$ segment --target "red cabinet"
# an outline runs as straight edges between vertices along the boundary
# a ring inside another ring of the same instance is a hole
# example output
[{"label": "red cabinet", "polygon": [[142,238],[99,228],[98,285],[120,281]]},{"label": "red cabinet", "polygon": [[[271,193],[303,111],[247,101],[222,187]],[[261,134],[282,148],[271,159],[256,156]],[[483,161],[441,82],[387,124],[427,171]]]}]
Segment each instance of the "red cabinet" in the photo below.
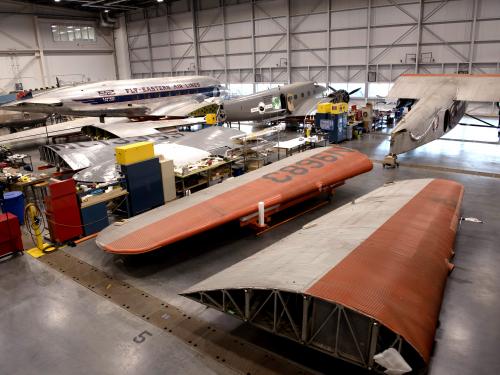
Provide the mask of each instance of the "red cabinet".
[{"label": "red cabinet", "polygon": [[23,251],[23,246],[19,222],[17,217],[11,213],[0,214],[0,257],[14,252],[18,252]]},{"label": "red cabinet", "polygon": [[76,191],[76,185],[74,179],[69,179],[63,181],[52,183],[48,186],[48,194],[45,199],[46,213],[51,240],[56,243],[63,243],[69,240],[76,239],[82,235],[82,225],[80,217],[80,209],[78,203]]}]

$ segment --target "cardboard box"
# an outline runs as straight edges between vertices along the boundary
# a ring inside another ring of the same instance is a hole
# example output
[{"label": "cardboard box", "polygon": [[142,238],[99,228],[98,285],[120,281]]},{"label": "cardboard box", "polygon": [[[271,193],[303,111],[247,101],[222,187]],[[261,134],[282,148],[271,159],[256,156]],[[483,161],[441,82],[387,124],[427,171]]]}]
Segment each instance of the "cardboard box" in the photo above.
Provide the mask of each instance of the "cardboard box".
[{"label": "cardboard box", "polygon": [[174,169],[174,165],[172,160],[160,159],[160,163],[162,178],[164,201],[166,203],[175,199],[176,199],[176,190]]}]

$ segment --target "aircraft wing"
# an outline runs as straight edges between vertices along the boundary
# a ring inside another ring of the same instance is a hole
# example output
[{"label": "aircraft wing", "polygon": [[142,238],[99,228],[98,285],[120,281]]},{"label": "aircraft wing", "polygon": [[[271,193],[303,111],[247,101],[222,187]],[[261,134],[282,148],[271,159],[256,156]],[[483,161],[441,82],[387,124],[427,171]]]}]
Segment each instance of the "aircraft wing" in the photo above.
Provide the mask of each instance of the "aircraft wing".
[{"label": "aircraft wing", "polygon": [[[403,341],[401,353],[415,371],[420,361],[429,363],[444,289],[450,270],[448,260],[451,256],[459,220],[463,186],[453,181],[436,179],[401,180],[379,188],[305,225],[298,231],[184,291],[182,295],[268,330],[357,363],[365,367],[374,359],[370,356],[385,351],[400,335]],[[283,306],[289,319],[281,326],[276,325],[276,318],[285,317]],[[357,346],[359,342],[367,344],[361,349]]]},{"label": "aircraft wing", "polygon": [[[161,143],[154,146],[156,156],[162,156],[166,159],[172,160],[174,164],[174,168],[178,168],[190,163],[198,162],[199,161],[210,156],[210,152],[198,148],[172,143]],[[78,172],[73,175],[73,179],[79,182],[86,183],[107,183],[117,181],[120,176],[117,170],[114,155],[112,157],[99,164],[95,164]]]},{"label": "aircraft wing", "polygon": [[245,134],[237,129],[218,127],[211,127],[192,133],[172,131],[155,134],[132,137],[62,144],[56,144],[44,145],[40,147],[40,158],[48,164],[80,172],[74,175],[74,179],[81,182],[108,182],[116,179],[117,175],[115,171],[115,148],[122,145],[144,141],[150,141],[157,144],[173,143],[203,150],[213,155],[225,156],[226,151],[239,147],[233,142],[233,138]]},{"label": "aircraft wing", "polygon": [[483,75],[467,75],[453,74],[449,75],[443,74],[432,75],[418,74],[407,74],[399,77],[390,91],[387,97],[394,99],[402,98],[415,99],[420,99],[426,96],[429,92],[433,92],[442,90],[455,89],[452,99],[462,101],[487,102],[496,102],[500,101],[500,75],[487,74]]},{"label": "aircraft wing", "polygon": [[[82,127],[94,124],[98,121],[95,117],[85,117],[61,123],[40,127],[5,135],[0,136],[0,145],[15,146],[41,140],[45,141],[47,137],[65,136],[80,133]],[[105,121],[110,124],[117,121],[124,122],[124,118],[106,118]]]},{"label": "aircraft wing", "polygon": [[209,113],[217,113],[218,107],[221,103],[221,99],[217,98],[207,98],[204,96],[199,95],[197,96],[192,96],[183,98],[175,101],[164,103],[160,102],[152,104],[148,104],[149,110],[147,114],[151,116],[168,117],[180,117],[203,116]]},{"label": "aircraft wing", "polygon": [[159,99],[153,102],[123,103],[118,102],[114,103],[113,102],[102,104],[96,103],[94,99],[85,99],[77,101],[65,102],[57,98],[36,98],[38,97],[11,102],[0,106],[3,109],[14,111],[27,111],[49,113],[59,113],[77,116],[92,116],[96,117],[103,116],[130,117],[130,118],[147,116],[156,117],[182,117],[199,116],[208,113],[213,113],[217,111],[220,98],[208,98],[202,95],[185,96],[173,97],[168,100],[163,100]]},{"label": "aircraft wing", "polygon": [[367,156],[356,151],[336,146],[338,147],[318,148],[294,155],[220,184],[215,185],[135,217],[119,225],[112,225],[101,231],[96,240],[97,245],[107,252],[122,254],[134,254],[148,252],[231,221],[241,219],[246,220],[258,214],[258,202],[264,202],[267,210],[279,209],[279,206],[292,202],[342,183],[347,179],[371,170],[373,165]]},{"label": "aircraft wing", "polygon": [[287,116],[290,117],[304,117],[316,112],[317,105],[321,103],[326,103],[330,101],[330,99],[326,97],[324,98],[320,98],[312,97],[303,101],[300,105],[295,107],[291,114]]},{"label": "aircraft wing", "polygon": [[169,100],[165,100],[156,102],[125,105],[120,104],[110,105],[98,110],[106,114],[112,115],[115,113],[122,113],[129,117],[142,117],[140,116],[155,117],[180,118],[204,116],[209,113],[217,113],[222,100],[218,98],[207,98],[202,95],[194,95],[192,96],[185,96]]},{"label": "aircraft wing", "polygon": [[50,114],[57,113],[74,116],[89,117],[98,117],[102,116],[115,117],[138,117],[148,115],[149,107],[140,103],[126,104],[116,103],[91,105],[88,101],[64,103],[61,99],[55,98],[36,98],[31,99],[24,99],[8,103],[0,106],[0,108],[10,111],[25,112],[37,112]]},{"label": "aircraft wing", "polygon": [[82,127],[82,133],[91,137],[108,138],[122,138],[142,136],[157,134],[166,129],[170,129],[182,126],[190,126],[204,123],[205,121],[204,117],[195,117],[191,118],[173,119],[150,121],[111,123],[102,123],[96,122],[91,125],[89,125]]}]

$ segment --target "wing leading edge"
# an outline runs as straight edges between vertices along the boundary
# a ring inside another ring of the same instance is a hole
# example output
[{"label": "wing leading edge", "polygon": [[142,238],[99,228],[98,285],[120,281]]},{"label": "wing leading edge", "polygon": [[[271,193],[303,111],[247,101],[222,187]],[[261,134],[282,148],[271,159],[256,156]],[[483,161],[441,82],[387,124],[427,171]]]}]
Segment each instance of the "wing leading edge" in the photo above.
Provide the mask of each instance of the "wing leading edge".
[{"label": "wing leading edge", "polygon": [[[402,338],[405,344],[398,343],[399,350],[417,374],[419,368],[429,362],[445,284],[450,270],[449,264],[458,225],[463,194],[463,186],[453,181],[437,179],[402,180],[383,186],[305,225],[300,230],[184,291],[182,295],[277,334],[290,338],[342,359],[348,359],[364,367],[370,363],[367,358],[383,351]],[[278,292],[284,300],[305,301],[289,304],[290,314],[305,325],[297,336],[289,327],[277,331],[273,325],[274,304],[262,302],[269,295]],[[340,345],[336,343],[351,343],[352,332],[349,319],[355,322],[357,341],[369,343],[361,352],[355,345]],[[229,295],[230,300],[241,301],[239,312],[230,304],[218,303]],[[339,332],[335,340],[335,334],[316,335],[317,329],[322,323],[326,332]],[[373,330],[374,320],[385,328]],[[349,357],[344,356],[348,347],[353,348]],[[325,319],[329,311],[334,318]],[[346,329],[339,328],[341,324],[346,324]]]},{"label": "wing leading edge", "polygon": [[371,170],[373,165],[367,156],[356,151],[340,147],[329,147],[307,151],[282,160],[224,183],[216,185],[138,216],[119,226],[111,226],[102,231],[96,239],[97,245],[107,252],[123,254],[134,254],[148,252],[231,221],[256,214],[259,202],[264,202],[266,207],[277,207],[314,193],[319,192],[343,182],[347,179]]},{"label": "wing leading edge", "polygon": [[425,97],[429,92],[433,92],[441,90],[446,90],[451,88],[455,90],[451,100],[482,102],[496,102],[500,101],[500,75],[492,74],[476,75],[448,74],[427,75],[413,74],[399,76],[387,97],[396,99],[399,98],[420,99]]}]

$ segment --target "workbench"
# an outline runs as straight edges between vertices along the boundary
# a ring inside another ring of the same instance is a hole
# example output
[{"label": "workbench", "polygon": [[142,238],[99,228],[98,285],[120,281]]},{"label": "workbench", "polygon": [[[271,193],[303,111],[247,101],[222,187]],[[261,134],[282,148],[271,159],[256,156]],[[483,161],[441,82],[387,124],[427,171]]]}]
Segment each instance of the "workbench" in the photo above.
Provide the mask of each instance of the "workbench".
[{"label": "workbench", "polygon": [[310,148],[314,148],[319,145],[326,146],[327,142],[326,138],[322,137],[312,136],[314,137],[300,137],[281,142],[276,143],[274,147],[278,153],[278,160],[280,157],[281,151],[284,150],[286,157],[292,155],[294,150],[299,151],[303,151]]},{"label": "workbench", "polygon": [[96,204],[104,202],[108,202],[119,197],[127,195],[128,191],[120,187],[119,187],[107,192],[97,195],[92,195],[81,200],[81,208],[85,208]]},{"label": "workbench", "polygon": [[234,160],[216,162],[209,166],[199,168],[192,170],[185,174],[175,173],[176,187],[176,191],[179,196],[184,196],[188,190],[192,192],[194,190],[199,190],[204,187],[207,187],[220,182],[226,178],[231,177],[232,173],[231,167]]},{"label": "workbench", "polygon": [[[9,191],[19,191],[23,192],[26,202],[32,202],[43,201],[43,195],[38,200],[36,193],[35,186],[42,183],[47,182],[51,177],[47,175],[45,176],[37,176],[33,177],[30,181],[23,182],[19,181],[12,183],[8,183],[5,176],[0,176],[0,182],[4,184]],[[31,190],[31,196],[29,193]]]}]

